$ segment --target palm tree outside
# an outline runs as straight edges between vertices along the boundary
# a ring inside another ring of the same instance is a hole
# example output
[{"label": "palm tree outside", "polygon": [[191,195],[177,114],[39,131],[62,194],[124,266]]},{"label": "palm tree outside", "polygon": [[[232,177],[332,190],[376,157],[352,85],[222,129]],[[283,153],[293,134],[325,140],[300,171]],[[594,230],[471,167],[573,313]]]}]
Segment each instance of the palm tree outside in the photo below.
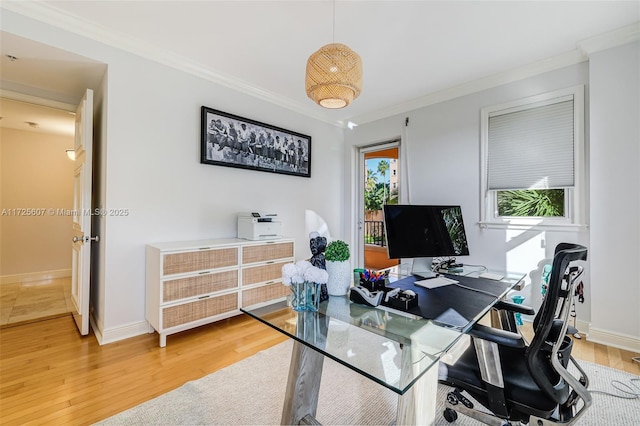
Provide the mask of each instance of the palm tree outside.
[{"label": "palm tree outside", "polygon": [[565,189],[542,189],[540,190],[514,190],[498,191],[498,212],[499,216],[516,217],[561,217],[565,215],[564,207]]},{"label": "palm tree outside", "polygon": [[380,161],[379,161],[377,170],[380,175],[382,176],[383,190],[384,190],[383,194],[383,198],[385,205],[387,200],[386,187],[387,183],[385,178],[386,174],[389,169],[389,162],[386,160],[382,160]]},{"label": "palm tree outside", "polygon": [[387,204],[398,204],[399,183],[398,162],[398,147],[372,151],[364,153],[365,166],[364,197],[364,221],[363,225],[364,253],[364,267],[370,269],[382,269],[399,264],[399,259],[389,259],[386,249],[386,240],[384,226],[383,206]]}]

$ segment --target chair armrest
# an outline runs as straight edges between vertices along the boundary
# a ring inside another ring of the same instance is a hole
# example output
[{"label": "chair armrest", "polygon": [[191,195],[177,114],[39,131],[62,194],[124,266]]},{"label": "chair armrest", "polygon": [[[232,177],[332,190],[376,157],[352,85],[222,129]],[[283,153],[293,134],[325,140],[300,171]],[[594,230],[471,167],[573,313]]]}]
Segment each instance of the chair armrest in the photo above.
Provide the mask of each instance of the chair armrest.
[{"label": "chair armrest", "polygon": [[533,308],[526,305],[518,304],[502,300],[499,300],[494,306],[495,309],[502,310],[510,311],[527,315],[535,315],[535,311]]},{"label": "chair armrest", "polygon": [[478,324],[477,324],[467,333],[473,337],[488,341],[493,342],[499,345],[515,348],[525,348],[526,346],[523,337],[519,334]]}]

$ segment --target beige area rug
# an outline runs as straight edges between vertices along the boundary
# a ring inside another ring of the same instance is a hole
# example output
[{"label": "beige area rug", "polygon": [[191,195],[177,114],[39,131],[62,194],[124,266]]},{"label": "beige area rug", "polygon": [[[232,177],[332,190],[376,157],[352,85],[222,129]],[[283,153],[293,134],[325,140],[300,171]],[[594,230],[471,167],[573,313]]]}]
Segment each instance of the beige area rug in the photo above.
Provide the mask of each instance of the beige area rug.
[{"label": "beige area rug", "polygon": [[[279,425],[284,397],[292,346],[292,341],[287,341],[198,380],[187,383],[181,387],[98,423],[103,425]],[[327,358],[324,364],[317,415],[319,421],[327,425],[389,425],[395,421],[397,394]],[[625,426],[640,424],[640,399],[628,400],[594,393],[592,405],[577,424],[586,426],[617,425]],[[586,362],[580,362],[591,382],[590,389],[618,393],[610,383],[616,379],[628,385],[631,379],[640,377],[609,368]],[[441,386],[438,393],[438,408],[435,425],[451,425],[442,418],[442,407],[448,388]],[[480,425],[474,420],[461,414],[453,425],[468,426]]]}]

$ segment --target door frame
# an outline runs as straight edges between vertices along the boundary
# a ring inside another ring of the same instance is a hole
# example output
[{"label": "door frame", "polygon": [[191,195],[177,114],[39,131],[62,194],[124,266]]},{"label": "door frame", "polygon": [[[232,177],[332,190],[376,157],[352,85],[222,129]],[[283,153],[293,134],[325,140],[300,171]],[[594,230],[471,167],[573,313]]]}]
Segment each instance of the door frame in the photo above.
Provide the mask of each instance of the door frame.
[{"label": "door frame", "polygon": [[[28,94],[0,89],[0,98],[8,99],[18,101],[37,106],[42,106],[63,111],[76,115],[78,104],[71,104]],[[91,142],[92,148],[92,153],[91,164],[94,165],[96,156],[101,154],[95,150],[96,142],[93,137]],[[92,185],[91,190],[91,203],[90,208],[94,209],[94,204],[97,199],[96,189]],[[96,99],[92,94],[92,102],[91,115],[93,123],[93,117],[96,111]],[[100,255],[90,249],[87,254],[91,259],[97,261]],[[94,233],[98,233],[100,228],[93,223],[90,223]],[[90,285],[90,289],[87,293],[88,301],[91,306],[90,293],[94,288]],[[96,172],[95,167],[92,167],[91,176],[92,181]],[[87,315],[86,318],[91,322],[91,315]],[[73,259],[73,252],[70,252],[70,258]],[[93,275],[92,277],[89,282],[93,281]],[[71,267],[73,275],[73,264]],[[95,123],[91,125],[95,128]],[[82,334],[82,329],[78,331]],[[95,132],[92,129],[92,134]],[[98,220],[101,217],[97,216]],[[94,268],[94,265],[89,268]]]},{"label": "door frame", "polygon": [[[354,265],[364,266],[364,223],[365,219],[364,198],[365,175],[366,167],[365,154],[394,148],[398,148],[398,164],[403,166],[404,162],[402,158],[403,154],[402,146],[400,138],[396,138],[387,141],[356,147],[356,176],[355,183],[356,187],[352,190],[354,195],[355,203],[354,222],[355,230],[354,253]],[[401,195],[404,182],[404,174],[401,169],[398,178],[399,185],[398,193],[399,199],[402,199]]]}]

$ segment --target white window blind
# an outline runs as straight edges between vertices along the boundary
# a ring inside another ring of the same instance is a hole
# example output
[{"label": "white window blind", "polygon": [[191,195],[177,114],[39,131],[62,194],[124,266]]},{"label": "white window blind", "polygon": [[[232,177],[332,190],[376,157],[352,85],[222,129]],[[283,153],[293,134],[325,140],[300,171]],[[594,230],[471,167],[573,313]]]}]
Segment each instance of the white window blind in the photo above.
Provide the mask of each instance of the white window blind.
[{"label": "white window blind", "polygon": [[544,105],[509,112],[497,111],[489,115],[488,134],[488,190],[567,188],[574,186],[574,105],[573,96]]}]

